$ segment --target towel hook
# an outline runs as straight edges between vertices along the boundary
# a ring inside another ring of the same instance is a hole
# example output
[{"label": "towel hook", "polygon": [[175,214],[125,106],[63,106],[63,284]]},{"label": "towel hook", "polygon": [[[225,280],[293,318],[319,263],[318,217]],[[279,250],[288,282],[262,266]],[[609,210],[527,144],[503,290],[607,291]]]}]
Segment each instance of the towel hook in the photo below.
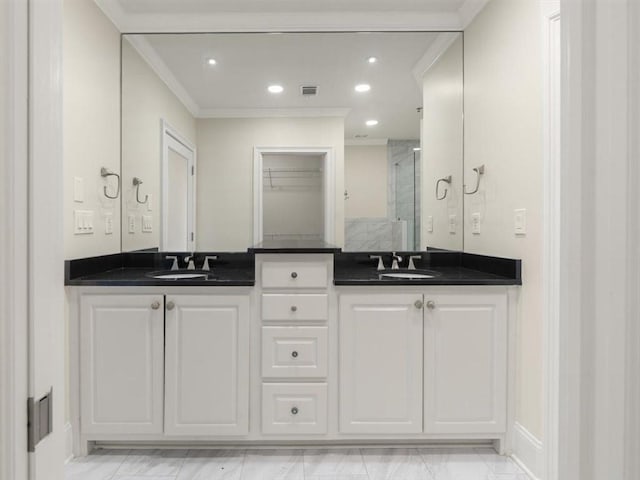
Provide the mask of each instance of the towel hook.
[{"label": "towel hook", "polygon": [[438,179],[437,183],[436,184],[436,199],[438,200],[442,200],[446,198],[448,190],[445,186],[444,190],[444,194],[441,196],[438,195],[440,182],[444,182],[450,185],[452,180],[452,176],[448,174],[448,176]]},{"label": "towel hook", "polygon": [[105,178],[109,176],[115,176],[117,179],[117,191],[115,195],[116,196],[110,196],[107,192],[107,186],[105,185],[103,190],[104,192],[105,197],[106,197],[110,199],[117,199],[119,195],[120,191],[120,178],[119,174],[109,171],[107,168],[103,167],[101,169],[101,173],[100,173],[103,178]]},{"label": "towel hook", "polygon": [[139,186],[144,182],[139,178],[134,176],[133,180],[133,184],[136,188],[136,201],[140,204],[146,204],[148,200],[148,195],[145,195],[144,201],[141,201],[139,197]]},{"label": "towel hook", "polygon": [[477,167],[473,168],[473,171],[475,171],[477,175],[476,180],[476,185],[474,190],[470,192],[466,191],[466,185],[465,188],[464,193],[468,195],[473,194],[475,194],[478,190],[479,189],[480,177],[484,174],[485,168],[484,164]]}]

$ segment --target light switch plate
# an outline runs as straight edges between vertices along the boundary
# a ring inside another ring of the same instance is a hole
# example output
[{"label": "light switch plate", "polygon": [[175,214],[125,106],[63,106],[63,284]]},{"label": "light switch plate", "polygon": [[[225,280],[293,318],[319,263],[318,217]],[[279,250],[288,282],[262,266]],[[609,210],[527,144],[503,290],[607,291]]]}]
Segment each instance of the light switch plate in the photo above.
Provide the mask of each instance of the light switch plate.
[{"label": "light switch plate", "polygon": [[129,214],[127,219],[128,229],[128,233],[135,233],[135,215],[131,214]]},{"label": "light switch plate", "polygon": [[426,231],[429,233],[433,233],[433,216],[427,216],[426,221]]},{"label": "light switch plate", "polygon": [[111,213],[105,213],[104,219],[105,225],[104,223],[105,229],[105,234],[108,235],[113,234],[113,214]]},{"label": "light switch plate", "polygon": [[521,236],[526,235],[526,209],[514,209],[514,231],[515,235]]},{"label": "light switch plate", "polygon": [[153,231],[153,229],[152,216],[148,215],[143,215],[142,218],[142,232],[146,232],[148,233]]},{"label": "light switch plate", "polygon": [[93,234],[94,232],[93,220],[94,212],[87,210],[74,210],[74,234],[76,235]]},{"label": "light switch plate", "polygon": [[450,234],[454,234],[456,233],[457,225],[457,217],[455,214],[451,214],[448,218],[449,232]]},{"label": "light switch plate", "polygon": [[471,218],[472,234],[480,235],[480,232],[481,216],[479,212],[475,212],[477,213],[472,213]]},{"label": "light switch plate", "polygon": [[80,203],[84,202],[84,183],[83,178],[79,177],[74,177],[74,190],[73,188],[74,196],[74,202],[76,202]]}]

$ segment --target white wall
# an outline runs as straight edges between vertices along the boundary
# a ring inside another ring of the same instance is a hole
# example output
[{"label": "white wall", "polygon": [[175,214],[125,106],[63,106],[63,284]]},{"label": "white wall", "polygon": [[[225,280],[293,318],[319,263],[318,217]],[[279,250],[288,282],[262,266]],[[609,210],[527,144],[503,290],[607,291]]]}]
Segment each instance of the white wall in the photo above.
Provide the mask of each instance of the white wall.
[{"label": "white wall", "polygon": [[[462,177],[463,147],[463,68],[462,59],[463,40],[461,34],[438,59],[425,74],[423,80],[423,115],[421,140],[422,154],[422,203],[421,244],[431,247],[459,250],[463,248],[462,224],[463,220],[463,181]],[[437,180],[448,176],[452,177],[451,185],[441,181],[438,193],[441,197],[447,188],[446,197],[442,200],[436,200],[436,184]],[[449,233],[449,215],[455,215],[457,227],[455,233]],[[427,232],[426,216],[433,216],[433,232]]]},{"label": "white wall", "polygon": [[[122,43],[122,69],[123,73],[122,92],[122,166],[123,190],[122,194],[123,216],[122,229],[123,233],[122,246],[123,251],[160,247],[160,217],[161,209],[160,184],[161,150],[161,123],[163,119],[192,144],[196,144],[196,120],[125,38]],[[133,184],[133,177],[138,177],[144,181],[140,188],[140,198],[144,199],[145,195],[149,195],[150,204],[139,204],[136,199],[136,190]],[[153,216],[153,232],[142,232],[142,215]],[[127,222],[130,214],[135,216],[135,233],[129,233]]]},{"label": "white wall", "polygon": [[[492,0],[465,31],[465,85],[464,96],[465,118],[465,175],[467,184],[474,184],[475,175],[471,168],[485,163],[486,171],[477,194],[465,196],[465,252],[522,259],[523,286],[521,291],[518,322],[517,421],[538,439],[542,437],[543,412],[542,279],[543,244],[542,239],[542,110],[541,20],[538,2],[527,0]],[[526,235],[517,237],[514,233],[514,209],[526,209]],[[476,212],[481,213],[481,231],[479,235],[472,234],[471,215]]]},{"label": "white wall", "polygon": [[324,155],[289,155],[263,154],[263,170],[272,169],[270,177],[265,174],[263,181],[263,239],[285,235],[289,238],[309,238],[324,239],[324,198],[323,171]]},{"label": "white wall", "polygon": [[345,187],[350,198],[345,201],[345,218],[359,218],[364,217],[387,218],[388,164],[388,154],[386,145],[371,145],[367,146],[345,146],[345,152],[344,169]]},{"label": "white wall", "polygon": [[[100,175],[100,167],[105,167],[118,174],[120,170],[120,33],[93,1],[79,0],[64,0],[63,58],[64,160],[64,252],[67,259],[120,252],[120,199],[110,200],[103,195],[104,180]],[[74,235],[74,210],[94,211],[94,234]],[[74,181],[76,177],[82,179],[84,187],[84,202],[74,202]],[[105,234],[105,214],[113,215],[113,234]],[[115,182],[110,180],[110,191],[113,196]]]},{"label": "white wall", "polygon": [[204,119],[197,121],[198,174],[197,179],[197,250],[242,251],[253,244],[253,147],[333,147],[335,154],[335,167],[336,207],[335,219],[336,245],[342,245],[344,233],[344,202],[343,198],[344,184],[344,118],[268,118]]}]

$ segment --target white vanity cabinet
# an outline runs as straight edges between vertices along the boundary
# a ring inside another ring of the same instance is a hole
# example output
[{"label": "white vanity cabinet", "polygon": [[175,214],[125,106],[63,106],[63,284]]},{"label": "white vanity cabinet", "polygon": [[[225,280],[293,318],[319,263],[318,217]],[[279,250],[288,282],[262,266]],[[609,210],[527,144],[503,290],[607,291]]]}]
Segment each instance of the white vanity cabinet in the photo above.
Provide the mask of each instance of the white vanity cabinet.
[{"label": "white vanity cabinet", "polygon": [[340,433],[368,433],[391,434],[422,432],[422,343],[423,331],[422,294],[375,294],[359,294],[341,295],[339,303]]},{"label": "white vanity cabinet", "polygon": [[165,370],[165,433],[172,435],[244,435],[248,434],[249,368],[249,300],[247,296],[219,295],[174,295],[166,295]]},{"label": "white vanity cabinet", "polygon": [[79,295],[80,383],[80,430],[87,440],[125,440],[132,435],[137,439],[159,440],[177,436],[209,438],[246,435],[249,429],[249,350],[250,294],[205,293],[202,289],[196,294],[169,293],[156,288],[159,293],[144,293],[154,289],[140,287],[141,293],[111,293],[108,287]]},{"label": "white vanity cabinet", "polygon": [[425,433],[498,433],[506,431],[507,397],[507,334],[507,298],[505,294],[471,292],[465,293],[425,293],[424,338],[424,403]]},{"label": "white vanity cabinet", "polygon": [[118,434],[127,433],[144,434],[163,433],[164,349],[164,302],[163,295],[146,295],[83,295],[79,304],[82,321],[80,344],[80,395],[82,432],[89,434]]}]

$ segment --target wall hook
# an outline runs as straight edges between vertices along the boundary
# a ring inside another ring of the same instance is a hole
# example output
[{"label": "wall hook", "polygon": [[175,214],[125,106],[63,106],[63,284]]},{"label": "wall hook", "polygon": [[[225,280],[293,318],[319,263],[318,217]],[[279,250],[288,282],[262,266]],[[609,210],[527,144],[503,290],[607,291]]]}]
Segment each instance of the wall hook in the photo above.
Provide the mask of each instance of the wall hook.
[{"label": "wall hook", "polygon": [[133,184],[136,188],[136,201],[140,204],[146,204],[148,201],[148,195],[145,195],[144,201],[141,201],[139,197],[139,186],[144,182],[139,178],[134,176],[133,180]]},{"label": "wall hook", "polygon": [[115,196],[110,196],[107,192],[107,186],[105,185],[103,190],[104,192],[105,197],[106,197],[110,199],[117,199],[119,195],[120,191],[120,178],[119,174],[110,171],[106,168],[102,166],[100,175],[104,178],[111,176],[115,176],[117,179],[117,190]]},{"label": "wall hook", "polygon": [[466,191],[466,187],[465,185],[464,193],[468,195],[473,194],[474,194],[478,191],[479,187],[480,179],[481,175],[483,175],[485,171],[485,167],[484,164],[477,167],[473,168],[473,171],[475,171],[477,175],[476,180],[476,185],[474,190],[470,192]]},{"label": "wall hook", "polygon": [[436,184],[436,199],[438,200],[442,200],[446,198],[448,190],[445,186],[444,191],[443,196],[439,196],[438,191],[439,193],[439,188],[440,182],[444,182],[450,185],[452,180],[452,176],[448,174],[448,176],[438,179],[437,183]]}]

